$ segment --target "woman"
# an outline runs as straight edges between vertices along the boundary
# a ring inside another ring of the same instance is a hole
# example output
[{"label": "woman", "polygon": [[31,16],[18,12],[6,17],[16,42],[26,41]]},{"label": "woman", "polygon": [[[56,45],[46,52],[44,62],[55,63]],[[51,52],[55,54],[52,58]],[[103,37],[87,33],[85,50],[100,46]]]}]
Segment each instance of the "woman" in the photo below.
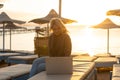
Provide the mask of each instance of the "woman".
[{"label": "woman", "polygon": [[[50,29],[51,33],[49,37],[49,56],[52,57],[66,57],[71,55],[71,51],[72,47],[70,36],[66,33],[68,32],[61,19],[57,18],[53,18],[50,22]],[[40,72],[45,70],[45,57],[40,57],[42,58],[39,58],[35,60],[34,60],[30,74],[30,78],[31,77],[36,74]]]}]

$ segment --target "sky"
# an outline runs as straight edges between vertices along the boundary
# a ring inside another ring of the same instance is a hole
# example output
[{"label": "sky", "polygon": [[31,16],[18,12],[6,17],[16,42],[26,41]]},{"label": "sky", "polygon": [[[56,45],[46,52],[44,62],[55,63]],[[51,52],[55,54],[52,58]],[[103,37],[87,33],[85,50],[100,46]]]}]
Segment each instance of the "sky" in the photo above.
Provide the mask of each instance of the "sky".
[{"label": "sky", "polygon": [[[110,16],[106,16],[106,12],[109,10],[114,9],[119,9],[120,7],[120,0],[62,0],[62,5],[61,16],[67,18],[77,20],[79,24],[85,24],[89,25],[93,24],[97,24],[99,23],[107,17],[109,17]],[[0,3],[4,4],[3,8],[0,9],[0,12],[4,12],[3,11],[7,13],[11,18],[16,19],[28,21],[32,19],[39,18],[43,17],[47,15],[51,9],[55,9],[58,14],[59,10],[59,0],[0,0]],[[114,19],[114,21],[117,20],[117,21],[120,20],[120,18],[118,17]]]}]

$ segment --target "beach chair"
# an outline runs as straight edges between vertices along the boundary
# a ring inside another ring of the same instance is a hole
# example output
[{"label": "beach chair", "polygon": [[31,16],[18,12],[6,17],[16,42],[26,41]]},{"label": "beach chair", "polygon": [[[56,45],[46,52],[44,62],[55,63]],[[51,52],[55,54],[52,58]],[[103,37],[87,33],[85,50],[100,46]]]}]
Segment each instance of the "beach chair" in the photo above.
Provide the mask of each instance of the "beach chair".
[{"label": "beach chair", "polygon": [[16,65],[9,66],[1,68],[0,69],[0,80],[27,80],[29,77],[29,73],[31,69],[32,65],[28,64],[18,64]]},{"label": "beach chair", "polygon": [[[96,73],[99,72],[103,72],[107,71],[107,72],[111,72],[113,68],[113,65],[117,63],[116,57],[99,57],[94,61],[95,63]],[[111,74],[112,73],[110,73],[110,74]]]},{"label": "beach chair", "polygon": [[117,63],[117,58],[114,56],[110,54],[104,53],[106,54],[97,54],[93,56],[99,57],[95,60],[94,60],[96,68],[105,68],[112,67],[114,66],[112,65]]},{"label": "beach chair", "polygon": [[113,71],[111,72],[110,79],[113,80],[120,80],[120,73],[119,75],[120,71],[120,64],[114,64],[113,67]]},{"label": "beach chair", "polygon": [[32,64],[33,60],[39,57],[37,56],[39,55],[26,55],[24,56],[13,56],[7,57],[9,58],[5,61],[9,64],[7,65],[16,64]]},{"label": "beach chair", "polygon": [[102,68],[108,67],[112,67],[114,66],[112,65],[117,63],[117,61],[116,57],[99,57],[93,62],[95,62],[95,66],[98,67],[104,67]]},{"label": "beach chair", "polygon": [[[27,80],[41,80],[39,79],[44,80],[95,80],[95,72],[94,69],[95,71],[94,64],[95,66],[94,62],[85,62],[73,61],[73,73],[71,74],[56,74],[48,75],[46,72],[46,71],[41,72],[30,78]],[[94,79],[90,79],[93,78],[94,78]]]},{"label": "beach chair", "polygon": [[4,61],[10,56],[16,56],[23,55],[25,54],[18,53],[6,52],[4,53],[0,53],[0,61]]},{"label": "beach chair", "polygon": [[1,74],[0,75],[0,80],[11,80],[11,77],[7,75]]},{"label": "beach chair", "polygon": [[75,61],[88,62],[92,62],[98,58],[94,56],[84,56],[80,55],[78,56],[73,57],[74,62]]}]

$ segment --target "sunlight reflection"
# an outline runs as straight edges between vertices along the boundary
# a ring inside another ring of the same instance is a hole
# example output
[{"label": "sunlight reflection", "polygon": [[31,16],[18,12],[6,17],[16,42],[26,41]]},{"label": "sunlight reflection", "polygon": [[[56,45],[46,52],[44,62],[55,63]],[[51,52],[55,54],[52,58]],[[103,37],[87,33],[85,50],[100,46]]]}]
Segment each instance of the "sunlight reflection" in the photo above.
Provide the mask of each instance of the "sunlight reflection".
[{"label": "sunlight reflection", "polygon": [[[95,33],[94,35],[94,30],[90,28],[87,26],[85,28],[80,31],[76,32],[74,32],[74,34],[76,33],[76,35],[71,35],[72,37],[72,39],[73,47],[77,49],[74,49],[79,52],[83,52],[87,53],[91,56],[93,56],[95,53],[93,49],[97,47],[98,47],[99,44],[97,38]],[[84,51],[79,51],[77,50],[81,50],[80,49]],[[80,35],[81,34],[83,35]]]},{"label": "sunlight reflection", "polygon": [[87,27],[86,28],[84,31],[84,38],[85,42],[83,47],[87,52],[88,50],[88,52],[91,56],[95,53],[93,52],[92,51],[92,50],[96,45],[94,33],[91,31],[93,30]]}]

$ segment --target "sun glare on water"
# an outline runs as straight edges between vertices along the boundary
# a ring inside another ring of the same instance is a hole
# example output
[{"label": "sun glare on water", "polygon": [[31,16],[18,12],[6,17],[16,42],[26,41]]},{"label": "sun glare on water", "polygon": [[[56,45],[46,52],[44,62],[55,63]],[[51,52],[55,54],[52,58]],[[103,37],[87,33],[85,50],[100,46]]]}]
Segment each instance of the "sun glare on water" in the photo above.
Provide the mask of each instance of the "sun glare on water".
[{"label": "sun glare on water", "polygon": [[[98,45],[98,40],[96,39],[96,35],[94,34],[94,30],[90,28],[88,27],[90,26],[73,26],[68,28],[70,32],[70,34],[72,41],[72,46],[74,49],[73,48],[74,51],[72,52],[80,53],[84,52],[90,54],[88,55],[92,56],[96,53],[92,52],[95,50],[92,50],[96,47],[98,47],[99,43]],[[80,51],[81,50],[83,51]]]},{"label": "sun glare on water", "polygon": [[93,32],[92,29],[91,29],[88,27],[86,27],[83,32],[84,32],[83,38],[84,42],[81,44],[79,45],[82,45],[83,49],[83,50],[87,51],[87,53],[91,56],[93,56],[95,54],[92,49],[96,47],[97,46],[99,46],[97,44],[96,37]]}]

